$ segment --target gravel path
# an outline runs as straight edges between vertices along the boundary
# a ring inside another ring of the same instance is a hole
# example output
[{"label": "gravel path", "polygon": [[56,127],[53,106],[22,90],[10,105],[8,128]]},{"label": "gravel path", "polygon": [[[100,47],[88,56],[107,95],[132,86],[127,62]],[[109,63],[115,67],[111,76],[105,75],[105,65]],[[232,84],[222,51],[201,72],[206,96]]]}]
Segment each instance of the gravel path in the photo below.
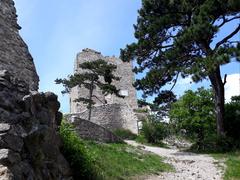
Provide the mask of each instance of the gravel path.
[{"label": "gravel path", "polygon": [[134,141],[125,141],[129,144],[135,146],[140,146],[144,148],[144,150],[149,151],[156,154],[166,158],[164,161],[165,162],[172,165],[175,169],[175,172],[169,172],[161,173],[161,175],[153,175],[145,177],[140,177],[136,179],[153,180],[221,180],[222,174],[222,168],[219,167],[219,162],[218,162],[211,157],[207,155],[198,154],[186,152],[182,152],[176,149],[169,149],[157,147],[152,147],[139,144]]}]

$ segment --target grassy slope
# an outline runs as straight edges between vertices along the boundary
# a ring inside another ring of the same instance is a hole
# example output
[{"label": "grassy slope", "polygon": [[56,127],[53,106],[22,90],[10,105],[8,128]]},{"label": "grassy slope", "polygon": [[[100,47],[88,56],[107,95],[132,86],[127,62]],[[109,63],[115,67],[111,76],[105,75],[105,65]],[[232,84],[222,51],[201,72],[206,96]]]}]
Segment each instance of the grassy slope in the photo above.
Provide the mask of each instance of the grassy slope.
[{"label": "grassy slope", "polygon": [[133,176],[146,174],[157,173],[163,171],[167,171],[171,169],[170,166],[162,162],[162,160],[159,156],[147,153],[143,151],[128,145],[124,144],[112,144],[98,143],[86,141],[81,140],[72,129],[70,125],[66,123],[62,123],[60,130],[60,134],[63,141],[63,147],[62,151],[64,155],[70,164],[74,174],[74,179],[92,179],[96,180],[101,179],[113,180],[118,179],[127,179]]},{"label": "grassy slope", "polygon": [[155,173],[170,170],[171,168],[170,166],[162,162],[162,160],[159,156],[147,153],[143,151],[128,145],[124,144],[97,144],[93,142],[87,142],[87,148],[92,152],[94,152],[96,161],[95,164],[99,172],[101,172],[104,179],[125,179],[132,176],[139,175]]},{"label": "grassy slope", "polygon": [[213,157],[219,159],[225,159],[225,163],[227,167],[224,176],[224,180],[240,180],[240,151],[236,152],[235,152],[220,154],[213,154]]}]

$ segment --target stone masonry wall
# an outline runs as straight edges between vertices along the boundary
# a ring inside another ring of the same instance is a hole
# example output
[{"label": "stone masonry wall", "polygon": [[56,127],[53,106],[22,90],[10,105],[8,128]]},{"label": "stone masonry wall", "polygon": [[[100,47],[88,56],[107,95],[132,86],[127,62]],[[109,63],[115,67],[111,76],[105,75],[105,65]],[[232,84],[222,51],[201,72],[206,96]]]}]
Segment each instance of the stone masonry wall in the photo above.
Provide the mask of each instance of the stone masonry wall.
[{"label": "stone masonry wall", "polygon": [[73,123],[75,130],[81,138],[85,139],[98,141],[103,142],[111,143],[121,142],[124,141],[117,136],[107,129],[101,126],[86,120],[78,118],[75,117]]},{"label": "stone masonry wall", "polygon": [[[133,133],[137,134],[138,132],[137,122],[138,120],[134,113],[127,105],[115,104],[106,104],[108,105],[104,105],[93,107],[92,109],[92,113],[91,122],[102,126],[112,131],[116,129],[128,129],[132,131]],[[71,114],[67,116],[68,120],[71,121],[71,117],[77,117],[83,119],[88,119],[88,116],[89,110],[87,110],[81,113]]]},{"label": "stone masonry wall", "polygon": [[39,80],[33,61],[33,59],[30,54],[27,46],[24,42],[20,36],[18,30],[19,32],[20,27],[17,23],[17,18],[16,11],[14,6],[14,2],[11,0],[0,0],[0,70],[8,70],[14,77],[18,77],[18,80],[24,81],[27,86],[29,86],[30,90],[38,90],[38,84]]},{"label": "stone masonry wall", "polygon": [[12,81],[12,78],[6,70],[0,71],[0,180],[42,180],[46,179],[53,180],[71,180],[71,172],[68,163],[60,152],[61,141],[57,133],[56,133],[62,117],[58,110],[60,106],[59,102],[57,100],[57,96],[50,92],[44,93],[39,93],[35,91],[30,93],[26,85],[21,81]]}]

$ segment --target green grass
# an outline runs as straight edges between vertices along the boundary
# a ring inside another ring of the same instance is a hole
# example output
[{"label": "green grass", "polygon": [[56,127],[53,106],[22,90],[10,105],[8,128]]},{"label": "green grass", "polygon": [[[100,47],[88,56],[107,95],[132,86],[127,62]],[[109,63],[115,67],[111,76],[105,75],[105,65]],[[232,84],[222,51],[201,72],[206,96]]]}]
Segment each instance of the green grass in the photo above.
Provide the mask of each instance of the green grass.
[{"label": "green grass", "polygon": [[156,155],[147,153],[141,150],[125,144],[101,144],[93,142],[86,142],[86,147],[90,150],[88,151],[94,152],[95,158],[95,163],[96,167],[101,174],[103,178],[108,180],[115,179],[126,179],[138,175],[151,174],[171,170],[171,167],[169,165],[162,162],[162,158]]},{"label": "green grass", "polygon": [[101,179],[105,180],[130,179],[131,177],[173,170],[171,166],[162,162],[163,159],[159,156],[152,154],[150,154],[137,148],[130,146],[126,144],[111,144],[99,143],[88,141],[81,140],[72,129],[72,127],[66,123],[62,123],[62,126],[60,130],[60,134],[63,141],[63,147],[62,151],[64,155],[70,164],[74,175],[74,179],[91,179],[97,180]]},{"label": "green grass", "polygon": [[117,130],[113,131],[113,133],[123,139],[134,140],[137,138],[137,135],[132,133],[130,130],[124,129],[115,129]]},{"label": "green grass", "polygon": [[224,176],[224,180],[240,180],[240,151],[235,151],[237,152],[232,152],[217,154],[212,154],[213,157],[217,159],[224,159],[225,161],[226,168]]},{"label": "green grass", "polygon": [[151,143],[147,142],[147,139],[142,135],[138,135],[135,140],[136,142],[149,146],[160,147],[169,149],[168,145],[164,143],[161,141],[160,141],[156,143]]}]

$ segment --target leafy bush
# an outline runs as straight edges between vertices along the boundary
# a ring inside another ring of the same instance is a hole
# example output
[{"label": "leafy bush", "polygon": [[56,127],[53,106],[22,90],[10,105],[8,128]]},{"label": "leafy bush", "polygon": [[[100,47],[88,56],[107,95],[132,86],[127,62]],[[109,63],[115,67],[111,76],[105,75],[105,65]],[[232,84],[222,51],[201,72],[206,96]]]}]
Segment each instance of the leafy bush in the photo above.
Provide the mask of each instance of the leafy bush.
[{"label": "leafy bush", "polygon": [[226,152],[232,150],[234,146],[232,138],[225,136],[220,136],[220,137],[215,134],[211,134],[211,135],[207,137],[200,143],[195,143],[191,148],[191,150],[199,152],[209,152],[207,153]]},{"label": "leafy bush", "polygon": [[143,126],[141,132],[146,139],[148,143],[152,143],[156,144],[161,142],[161,140],[162,140],[168,135],[168,131],[167,124],[158,120],[157,118],[153,116],[149,116],[147,120],[143,122]]},{"label": "leafy bush", "polygon": [[63,144],[62,153],[69,163],[71,168],[73,171],[73,175],[74,179],[84,179],[88,180],[93,179],[97,179],[97,173],[93,167],[94,161],[93,155],[91,155],[87,148],[86,148],[84,143],[77,135],[74,131],[71,125],[63,121],[61,125],[60,131],[60,135],[63,142]]},{"label": "leafy bush", "polygon": [[143,144],[144,144],[148,143],[146,139],[142,133],[140,134],[139,134],[135,140],[137,140],[135,141]]},{"label": "leafy bush", "polygon": [[129,130],[125,129],[118,129],[114,131],[114,134],[118,136],[123,139],[131,140],[135,140],[137,136],[137,135],[133,133]]},{"label": "leafy bush", "polygon": [[191,91],[193,90],[186,91],[184,95],[176,102],[172,106],[170,112],[170,122],[175,129],[175,131],[180,132],[182,128],[186,130],[186,136],[194,140],[199,147],[204,145],[207,138],[212,136],[216,134],[216,123],[215,119],[214,110],[213,95],[211,90],[207,90],[200,88],[195,92]]},{"label": "leafy bush", "polygon": [[240,96],[234,96],[231,98],[231,102],[226,104],[225,107],[224,124],[224,126],[226,133],[227,136],[232,138],[239,146],[240,144]]},{"label": "leafy bush", "polygon": [[141,113],[148,113],[149,110],[147,109],[135,109],[134,112]]},{"label": "leafy bush", "polygon": [[195,92],[190,90],[185,92],[185,94],[176,102],[172,106],[170,113],[170,122],[175,132],[180,132],[182,128],[186,130],[186,136],[195,142],[192,148],[199,151],[224,152],[240,146],[240,96],[233,97],[230,103],[225,104],[224,129],[225,127],[226,136],[218,137],[216,131],[216,122],[214,112],[213,95],[211,90],[207,90],[200,88]]}]

